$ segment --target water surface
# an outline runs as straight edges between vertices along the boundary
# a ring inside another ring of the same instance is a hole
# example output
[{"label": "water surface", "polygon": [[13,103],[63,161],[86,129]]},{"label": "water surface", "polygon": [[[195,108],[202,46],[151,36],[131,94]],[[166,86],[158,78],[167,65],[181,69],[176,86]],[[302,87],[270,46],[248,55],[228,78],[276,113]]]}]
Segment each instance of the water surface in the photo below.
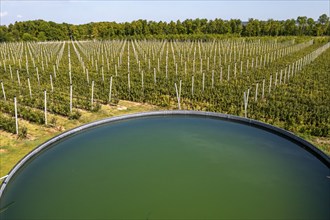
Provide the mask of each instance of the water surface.
[{"label": "water surface", "polygon": [[283,138],[263,130],[245,125],[216,119],[190,116],[166,116],[160,117],[140,118],[117,122],[97,127],[77,134],[55,144],[36,157],[19,170],[7,186],[0,203],[1,212],[0,219],[235,219],[330,219],[330,188],[329,169],[315,157],[297,145]]}]

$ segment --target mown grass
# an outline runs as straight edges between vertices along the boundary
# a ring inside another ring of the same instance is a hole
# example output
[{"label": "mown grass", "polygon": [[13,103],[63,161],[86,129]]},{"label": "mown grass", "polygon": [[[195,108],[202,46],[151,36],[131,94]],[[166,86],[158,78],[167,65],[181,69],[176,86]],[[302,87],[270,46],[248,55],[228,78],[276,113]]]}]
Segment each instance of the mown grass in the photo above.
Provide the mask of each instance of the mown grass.
[{"label": "mown grass", "polygon": [[39,145],[51,138],[67,130],[71,129],[80,125],[104,118],[121,115],[140,112],[160,110],[160,108],[152,105],[136,103],[127,101],[120,101],[118,106],[109,106],[103,105],[101,109],[97,112],[89,112],[81,110],[82,116],[77,120],[72,120],[56,115],[49,114],[48,117],[50,123],[54,117],[56,119],[56,123],[52,125],[42,126],[28,122],[24,120],[19,120],[19,126],[25,126],[28,130],[28,136],[24,139],[18,139],[16,135],[5,132],[0,130],[0,177],[5,176],[15,165],[19,161],[27,154]]}]

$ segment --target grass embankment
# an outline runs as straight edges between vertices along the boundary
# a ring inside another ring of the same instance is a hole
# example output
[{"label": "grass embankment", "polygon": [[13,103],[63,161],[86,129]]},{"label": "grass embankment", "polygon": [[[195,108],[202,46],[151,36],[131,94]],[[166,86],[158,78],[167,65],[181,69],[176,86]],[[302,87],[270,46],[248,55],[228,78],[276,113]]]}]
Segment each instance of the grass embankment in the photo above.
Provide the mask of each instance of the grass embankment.
[{"label": "grass embankment", "polygon": [[7,175],[10,170],[14,167],[16,163],[37,146],[49,139],[65,131],[86,123],[104,118],[121,115],[155,110],[159,110],[160,108],[152,105],[136,103],[127,101],[120,101],[117,106],[112,106],[102,105],[102,108],[97,112],[89,112],[81,110],[82,116],[77,120],[70,120],[67,118],[56,115],[49,114],[48,119],[55,118],[57,122],[51,126],[42,126],[19,119],[19,125],[27,127],[28,131],[28,136],[24,139],[18,139],[17,136],[4,131],[0,130],[0,177]]}]

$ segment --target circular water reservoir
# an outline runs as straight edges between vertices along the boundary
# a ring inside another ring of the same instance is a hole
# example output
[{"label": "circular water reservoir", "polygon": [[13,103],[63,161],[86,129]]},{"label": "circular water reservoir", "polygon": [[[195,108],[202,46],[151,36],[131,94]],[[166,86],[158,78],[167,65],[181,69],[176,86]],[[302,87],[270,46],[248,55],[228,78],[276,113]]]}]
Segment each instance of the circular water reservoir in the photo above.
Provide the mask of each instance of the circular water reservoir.
[{"label": "circular water reservoir", "polygon": [[21,161],[11,172],[1,188],[0,219],[226,219],[330,219],[330,181],[329,158],[310,144],[280,129],[252,120],[226,115],[202,112],[174,111],[172,112],[154,112],[108,119],[83,126],[65,133],[43,144]]}]

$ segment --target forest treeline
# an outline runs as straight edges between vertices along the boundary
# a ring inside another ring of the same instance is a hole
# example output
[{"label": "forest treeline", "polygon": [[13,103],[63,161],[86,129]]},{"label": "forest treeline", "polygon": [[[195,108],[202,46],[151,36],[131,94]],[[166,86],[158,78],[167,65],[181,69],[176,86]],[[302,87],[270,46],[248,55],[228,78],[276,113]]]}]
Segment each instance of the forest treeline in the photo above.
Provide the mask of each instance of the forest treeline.
[{"label": "forest treeline", "polygon": [[66,40],[72,39],[75,40],[87,40],[96,39],[101,40],[127,38],[137,39],[154,38],[171,38],[175,39],[190,38],[203,38],[203,36],[221,35],[244,36],[246,37],[255,36],[319,36],[330,35],[330,23],[329,18],[325,13],[316,20],[302,16],[297,17],[297,19],[289,19],[282,21],[270,19],[266,21],[251,18],[246,22],[236,19],[225,20],[219,19],[210,20],[204,19],[187,19],[183,21],[159,22],[143,20],[122,23],[110,22],[92,22],[87,24],[77,25],[64,23],[60,24],[50,21],[38,20],[30,21],[16,22],[7,26],[4,25],[0,26],[0,42],[17,41],[43,41]]}]

